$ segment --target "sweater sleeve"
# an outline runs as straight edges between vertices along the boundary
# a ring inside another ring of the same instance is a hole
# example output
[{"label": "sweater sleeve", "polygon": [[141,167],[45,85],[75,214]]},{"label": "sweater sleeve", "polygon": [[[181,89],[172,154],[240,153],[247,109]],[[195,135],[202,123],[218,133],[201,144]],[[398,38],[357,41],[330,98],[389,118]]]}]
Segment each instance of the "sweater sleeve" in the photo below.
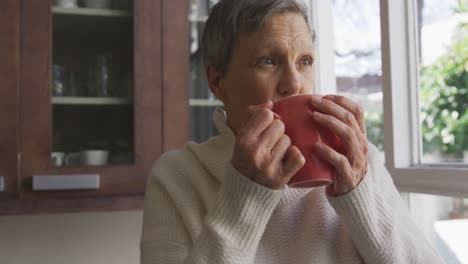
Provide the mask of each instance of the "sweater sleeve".
[{"label": "sweater sleeve", "polygon": [[[152,175],[149,180],[146,192],[143,225],[143,231],[141,243],[141,264],[183,263],[190,264],[218,263],[247,264],[252,263],[261,237],[268,221],[282,194],[282,190],[273,190],[257,184],[237,172],[232,166],[228,165],[225,171],[225,178],[217,195],[215,204],[204,218],[202,229],[199,236],[191,239],[188,230],[188,224],[192,221],[183,218],[171,196],[158,179],[158,175]],[[169,173],[164,171],[158,173]]]},{"label": "sweater sleeve", "polygon": [[367,175],[355,189],[349,193],[338,197],[328,197],[330,203],[347,227],[358,250],[366,263],[417,263],[434,264],[445,263],[413,222],[408,211],[383,163],[378,158],[378,150],[370,144],[369,149],[369,169]]}]

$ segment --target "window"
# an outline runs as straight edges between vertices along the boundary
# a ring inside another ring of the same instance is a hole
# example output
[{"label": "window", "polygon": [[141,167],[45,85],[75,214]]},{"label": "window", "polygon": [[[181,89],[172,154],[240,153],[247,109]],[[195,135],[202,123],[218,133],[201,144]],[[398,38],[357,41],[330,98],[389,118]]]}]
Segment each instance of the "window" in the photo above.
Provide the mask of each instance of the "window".
[{"label": "window", "polygon": [[368,135],[368,140],[378,147],[382,152],[384,148],[383,143],[383,126],[382,77],[380,23],[379,1],[359,0],[352,1],[344,0],[333,0],[333,6],[335,69],[337,93],[348,97],[362,105],[366,111],[365,115]]},{"label": "window", "polygon": [[[384,96],[384,142],[386,154],[386,165],[400,190],[451,196],[468,196],[468,168],[461,163],[440,163],[444,159],[439,159],[438,165],[427,162],[430,151],[424,146],[423,133],[427,133],[421,125],[427,122],[427,116],[424,112],[424,96],[419,100],[423,87],[418,84],[424,84],[425,65],[430,65],[427,51],[432,44],[428,41],[420,42],[423,38],[427,36],[426,32],[432,31],[424,21],[430,21],[431,14],[428,10],[435,7],[437,17],[445,12],[449,12],[449,16],[444,17],[452,17],[453,7],[449,2],[466,3],[466,1],[448,1],[414,0],[410,1],[400,0],[381,0],[383,92]],[[430,34],[443,38],[439,33],[435,32]],[[451,118],[455,117],[454,111],[449,111]],[[438,110],[444,111],[445,106],[440,106]],[[444,135],[441,130],[439,137],[443,139]],[[440,145],[435,148],[444,149]],[[431,102],[430,107],[435,107]],[[449,31],[447,27],[443,31]]]},{"label": "window", "polygon": [[[317,32],[317,93],[337,93],[347,95],[362,104],[368,113],[367,120],[369,140],[378,146],[382,140],[386,166],[406,201],[415,221],[431,243],[437,248],[447,263],[468,263],[468,257],[465,250],[467,241],[460,233],[468,229],[468,162],[464,159],[468,138],[467,129],[463,122],[468,122],[462,117],[467,108],[462,102],[468,103],[467,93],[462,89],[468,89],[466,73],[468,53],[466,44],[457,47],[461,53],[456,58],[464,62],[465,68],[460,67],[457,76],[466,83],[444,81],[452,76],[444,71],[437,77],[450,87],[446,99],[447,103],[460,102],[457,109],[444,111],[448,106],[440,101],[436,104],[428,99],[438,99],[444,96],[440,86],[428,86],[434,65],[438,66],[438,58],[442,57],[461,41],[468,38],[466,13],[468,1],[450,0],[446,1],[426,0],[331,0],[327,1],[311,0],[315,28]],[[439,129],[431,132],[429,124],[432,113],[428,110],[439,112],[444,119],[439,121]],[[380,118],[369,119],[369,112],[383,114],[383,123],[371,122]],[[384,137],[372,138],[372,129],[383,130]],[[364,81],[369,79],[374,76],[374,82]],[[455,128],[454,123],[466,129]],[[450,125],[451,130],[441,131]],[[465,95],[464,99],[457,99],[461,95]],[[335,34],[329,34],[333,29]]]},{"label": "window", "polygon": [[366,121],[369,141],[375,145],[383,152],[384,147],[383,140],[383,120],[382,77],[380,29],[380,16],[378,0],[369,1],[359,0],[352,1],[340,0],[331,0],[327,1],[311,0],[310,3],[314,28],[317,32],[316,53],[316,70],[315,75],[316,83],[315,92],[323,94],[331,93],[344,95],[360,103],[366,110]]},{"label": "window", "polygon": [[432,0],[418,0],[417,5],[417,40],[419,72],[419,99],[420,109],[422,154],[421,163],[468,163],[468,72],[467,68],[468,58],[468,2],[459,1],[455,0],[438,1]]}]

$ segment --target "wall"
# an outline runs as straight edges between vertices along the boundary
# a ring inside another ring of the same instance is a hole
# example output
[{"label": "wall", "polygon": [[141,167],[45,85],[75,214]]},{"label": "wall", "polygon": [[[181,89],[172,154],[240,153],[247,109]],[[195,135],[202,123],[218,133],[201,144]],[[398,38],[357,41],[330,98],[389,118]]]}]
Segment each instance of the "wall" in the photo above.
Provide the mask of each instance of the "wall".
[{"label": "wall", "polygon": [[5,264],[92,264],[96,263],[133,264],[139,263],[139,242],[141,233],[142,211],[128,211],[126,212],[88,213],[70,214],[42,215],[0,216],[0,263]]}]

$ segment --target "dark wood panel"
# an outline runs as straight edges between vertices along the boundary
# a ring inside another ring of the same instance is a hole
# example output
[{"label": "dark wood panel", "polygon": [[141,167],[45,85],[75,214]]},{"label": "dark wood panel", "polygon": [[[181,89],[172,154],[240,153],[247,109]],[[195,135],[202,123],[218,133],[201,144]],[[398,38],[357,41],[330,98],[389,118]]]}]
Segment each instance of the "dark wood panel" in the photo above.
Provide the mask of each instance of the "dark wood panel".
[{"label": "dark wood panel", "polygon": [[140,161],[143,175],[147,175],[154,161],[162,152],[162,98],[163,94],[162,77],[162,67],[161,63],[162,59],[161,33],[162,15],[162,0],[146,0],[142,1],[135,1],[135,9],[138,13],[136,14],[134,27],[135,37],[134,48],[135,46],[135,84],[137,88],[135,96],[136,100],[135,119],[135,147],[136,159]]},{"label": "dark wood panel", "polygon": [[35,198],[31,199],[12,200],[0,200],[0,215],[37,214],[66,213],[76,213],[85,211],[90,212],[118,211],[135,210],[142,210],[144,199],[141,195],[136,196],[102,197],[78,198],[50,199],[39,199]]},{"label": "dark wood panel", "polygon": [[177,147],[180,147],[188,140],[189,130],[188,82],[189,72],[189,50],[188,46],[189,40],[189,25],[187,17],[189,1],[173,1],[165,0],[163,7],[163,59],[164,115],[164,127],[163,141],[164,151]]},{"label": "dark wood panel", "polygon": [[[51,91],[51,44],[51,0],[41,0],[33,1],[23,0],[22,4],[21,25],[22,23],[21,58],[21,100],[20,111],[21,128],[22,176],[22,181],[26,178],[40,171],[46,170],[48,166],[51,144],[51,109],[50,105]],[[22,183],[21,188],[22,192],[27,191]]]},{"label": "dark wood panel", "polygon": [[17,121],[18,109],[17,104],[18,96],[19,74],[19,17],[20,3],[16,0],[2,0],[0,3],[0,66],[0,176],[5,177],[5,192],[0,192],[0,199],[13,196],[17,193],[17,179],[18,175],[17,166],[17,149],[18,145],[17,130],[18,125]]}]

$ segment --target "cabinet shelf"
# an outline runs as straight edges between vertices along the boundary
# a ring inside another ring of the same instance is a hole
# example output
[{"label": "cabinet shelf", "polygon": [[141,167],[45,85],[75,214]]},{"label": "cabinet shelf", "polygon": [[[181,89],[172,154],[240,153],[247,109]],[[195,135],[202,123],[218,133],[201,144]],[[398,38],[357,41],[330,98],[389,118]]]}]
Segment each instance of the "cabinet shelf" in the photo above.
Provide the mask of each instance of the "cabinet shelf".
[{"label": "cabinet shelf", "polygon": [[89,16],[112,17],[130,17],[131,15],[130,11],[122,10],[101,9],[85,8],[70,8],[52,7],[52,13],[55,15],[78,16]]},{"label": "cabinet shelf", "polygon": [[223,106],[223,104],[221,101],[214,99],[189,99],[189,104],[190,106],[209,107]]},{"label": "cabinet shelf", "polygon": [[122,34],[122,32],[130,32],[132,29],[132,15],[129,11],[83,8],[64,8],[52,7],[53,21],[53,33],[60,36],[65,35],[78,36],[81,38],[84,36],[90,39],[90,35],[96,34],[101,35],[104,33],[114,33]]},{"label": "cabinet shelf", "polygon": [[96,97],[52,97],[52,104],[55,105],[129,105],[133,103],[130,99],[122,98],[97,97]]}]

